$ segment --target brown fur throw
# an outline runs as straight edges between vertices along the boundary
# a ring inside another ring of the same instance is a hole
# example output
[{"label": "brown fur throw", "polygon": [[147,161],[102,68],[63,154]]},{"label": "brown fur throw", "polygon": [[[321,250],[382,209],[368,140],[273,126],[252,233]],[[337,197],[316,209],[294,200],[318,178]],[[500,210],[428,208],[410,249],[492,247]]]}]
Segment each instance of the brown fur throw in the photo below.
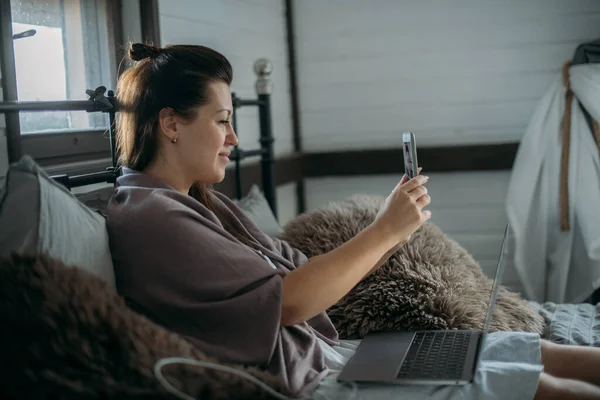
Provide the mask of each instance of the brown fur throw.
[{"label": "brown fur throw", "polygon": [[[478,264],[465,249],[445,235],[433,223],[425,223],[411,238],[408,243],[390,257],[383,266],[358,284],[342,299],[328,310],[328,314],[332,319],[342,338],[360,338],[372,331],[412,330],[421,329],[482,329],[490,297],[492,281],[485,276]],[[376,196],[357,195],[343,201],[333,203],[323,208],[297,216],[284,226],[284,232],[279,236],[310,257],[330,251],[350,239],[373,221],[384,199]],[[542,317],[517,294],[501,287],[497,299],[491,331],[502,330],[525,331],[542,333],[544,321]]]},{"label": "brown fur throw", "polygon": [[[174,399],[173,395],[166,392],[154,376],[153,368],[156,361],[164,357],[183,357],[214,362],[182,338],[166,330],[128,309],[120,296],[100,279],[78,268],[70,268],[47,256],[29,257],[16,255],[0,262],[0,338],[2,369],[0,381],[0,399]],[[163,367],[163,374],[172,385],[195,398],[210,399],[273,399],[266,392],[253,383],[230,373],[192,366],[171,365]],[[228,364],[232,367],[245,370],[277,390],[286,393],[275,377],[259,370]]]}]

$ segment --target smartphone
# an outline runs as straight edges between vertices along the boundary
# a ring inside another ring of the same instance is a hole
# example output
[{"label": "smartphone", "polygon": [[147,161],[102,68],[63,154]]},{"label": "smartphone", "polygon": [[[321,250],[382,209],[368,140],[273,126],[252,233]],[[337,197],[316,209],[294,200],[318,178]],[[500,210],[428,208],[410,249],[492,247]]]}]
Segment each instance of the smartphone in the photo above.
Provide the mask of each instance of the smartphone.
[{"label": "smartphone", "polygon": [[417,176],[418,174],[418,166],[415,135],[411,132],[404,132],[402,135],[402,142],[404,161],[405,169],[405,173],[409,180]]}]

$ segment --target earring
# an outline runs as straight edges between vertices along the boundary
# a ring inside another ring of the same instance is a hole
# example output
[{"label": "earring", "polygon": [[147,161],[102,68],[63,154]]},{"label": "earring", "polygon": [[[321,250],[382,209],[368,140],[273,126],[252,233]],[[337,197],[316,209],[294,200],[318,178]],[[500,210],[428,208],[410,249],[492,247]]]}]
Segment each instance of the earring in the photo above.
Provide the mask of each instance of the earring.
[{"label": "earring", "polygon": [[174,139],[173,137],[171,141],[173,141],[171,142],[175,144],[177,141],[178,140],[177,137],[174,137]]}]

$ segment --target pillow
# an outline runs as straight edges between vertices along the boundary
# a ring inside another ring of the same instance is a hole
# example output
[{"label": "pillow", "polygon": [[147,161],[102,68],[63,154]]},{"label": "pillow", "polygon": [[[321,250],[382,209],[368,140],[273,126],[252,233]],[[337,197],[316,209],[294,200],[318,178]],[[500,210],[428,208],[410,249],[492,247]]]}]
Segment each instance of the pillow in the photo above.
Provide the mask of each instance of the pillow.
[{"label": "pillow", "polygon": [[[410,240],[390,257],[382,266],[360,282],[345,296],[327,311],[342,339],[356,339],[374,331],[459,329],[482,329],[490,297],[492,282],[483,272],[475,259],[458,243],[452,240],[431,222],[427,222],[411,236]],[[333,250],[353,237],[372,222],[384,201],[384,197],[376,196],[356,195],[295,217],[283,227],[284,233],[278,236],[310,257]],[[543,333],[544,319],[531,305],[517,294],[501,286],[498,295],[490,331],[521,331]]]},{"label": "pillow", "polygon": [[14,252],[21,253],[25,252],[32,253],[45,252],[69,265],[76,265],[95,274],[107,282],[111,287],[115,287],[115,279],[105,218],[82,204],[70,191],[47,175],[29,156],[25,156],[19,161],[10,165],[5,179],[2,198],[0,205],[0,257],[7,256]]},{"label": "pillow", "polygon": [[258,186],[254,184],[248,194],[238,201],[233,200],[259,228],[267,235],[273,237],[281,233],[282,229],[271,209],[266,199]]},{"label": "pillow", "polygon": [[[279,379],[257,368],[221,363],[205,355],[182,337],[165,329],[127,307],[123,299],[100,278],[73,265],[68,265],[43,253],[34,256],[16,255],[0,260],[0,319],[2,326],[1,350],[3,370],[0,376],[0,398],[9,399],[175,399],[163,387],[154,375],[154,366],[159,359],[171,357],[182,357],[206,361],[241,370],[252,375],[279,392],[287,394]],[[254,383],[228,372],[180,364],[164,366],[161,372],[168,382],[177,389],[198,399],[273,399],[272,395]]]}]

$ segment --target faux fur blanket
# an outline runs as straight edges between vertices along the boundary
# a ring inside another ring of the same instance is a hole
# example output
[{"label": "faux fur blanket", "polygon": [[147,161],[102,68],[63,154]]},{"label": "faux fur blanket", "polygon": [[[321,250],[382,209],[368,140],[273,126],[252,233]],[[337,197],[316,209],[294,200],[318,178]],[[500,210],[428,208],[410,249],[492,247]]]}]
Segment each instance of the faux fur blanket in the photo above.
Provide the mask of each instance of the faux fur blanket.
[{"label": "faux fur blanket", "polygon": [[[0,339],[2,370],[0,377],[0,399],[175,399],[173,395],[166,392],[155,377],[153,369],[156,361],[164,357],[182,357],[215,362],[179,336],[164,329],[129,309],[120,296],[100,279],[78,268],[71,268],[47,256],[41,255],[37,257],[16,256],[0,262]],[[273,397],[253,383],[227,372],[184,365],[171,365],[163,367],[163,374],[170,384],[195,398],[208,399],[272,399]],[[218,363],[246,371],[280,392],[285,393],[285,389],[276,378],[257,369],[222,363]]]},{"label": "faux fur blanket", "polygon": [[[432,223],[425,223],[400,250],[393,254],[383,266],[358,284],[355,288],[327,311],[343,339],[360,338],[372,331],[382,331],[428,329],[482,329],[490,297],[492,281],[484,275],[479,265],[464,248],[451,239]],[[280,237],[310,257],[330,251],[350,239],[373,221],[384,199],[376,196],[356,195],[344,201],[332,203],[328,206],[296,217],[286,224]],[[542,333],[544,324],[542,316],[517,294],[501,286],[490,331],[502,330],[523,331]]]}]

